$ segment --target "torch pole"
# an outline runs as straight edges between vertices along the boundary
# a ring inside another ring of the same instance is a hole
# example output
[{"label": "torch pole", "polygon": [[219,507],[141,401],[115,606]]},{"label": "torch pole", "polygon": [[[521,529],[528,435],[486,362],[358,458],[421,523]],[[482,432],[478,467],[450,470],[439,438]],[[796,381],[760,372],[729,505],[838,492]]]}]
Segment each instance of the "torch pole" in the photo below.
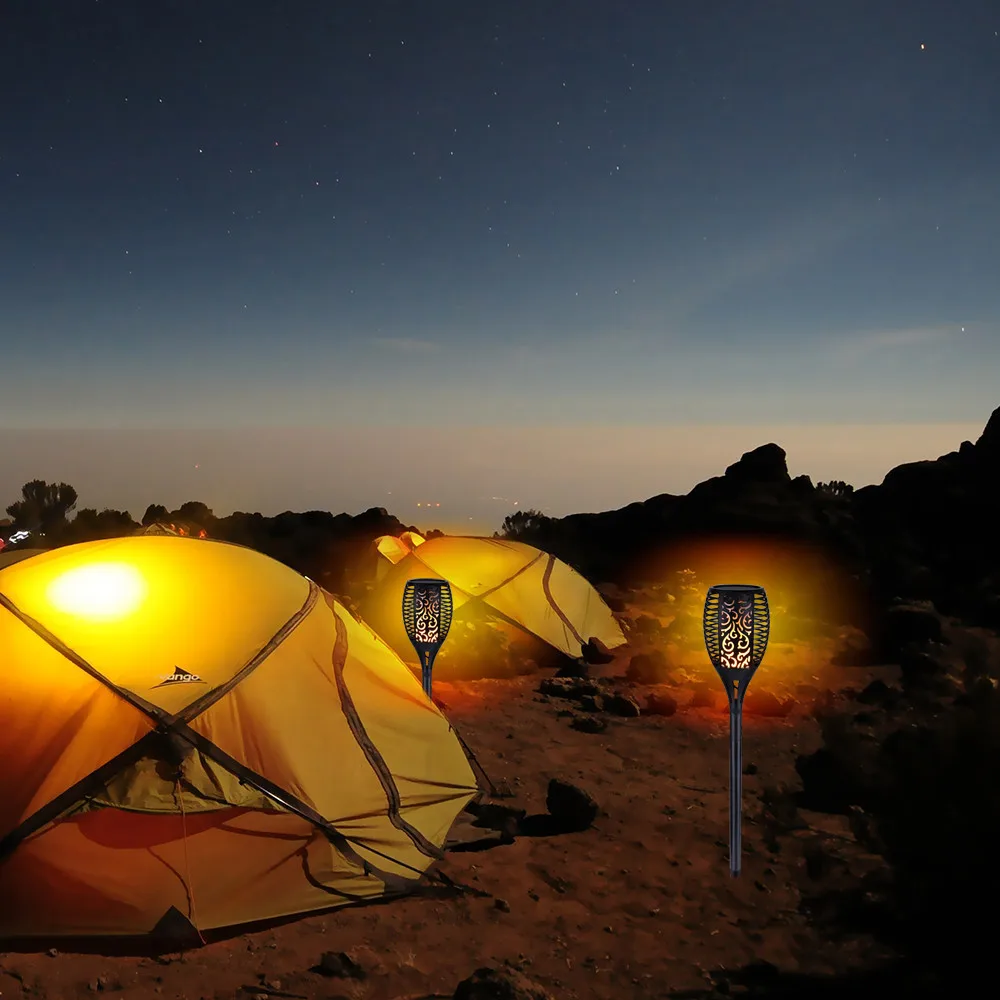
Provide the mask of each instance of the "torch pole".
[{"label": "torch pole", "polygon": [[422,665],[422,683],[423,689],[429,700],[432,699],[432,682],[433,652],[429,651],[424,653]]},{"label": "torch pole", "polygon": [[742,797],[742,706],[740,697],[731,697],[730,702],[730,868],[732,877],[739,877],[741,868],[741,819]]}]

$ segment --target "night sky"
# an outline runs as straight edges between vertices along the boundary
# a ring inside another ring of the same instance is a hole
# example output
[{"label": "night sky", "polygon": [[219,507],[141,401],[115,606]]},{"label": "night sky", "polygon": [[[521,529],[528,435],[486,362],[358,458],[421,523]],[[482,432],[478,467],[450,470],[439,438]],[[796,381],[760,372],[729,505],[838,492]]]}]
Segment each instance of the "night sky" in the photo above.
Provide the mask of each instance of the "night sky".
[{"label": "night sky", "polygon": [[[785,444],[793,472],[874,482],[897,462],[936,455],[979,431],[1000,399],[1000,10],[996,0],[666,2],[662,0],[364,2],[286,0],[7,0],[0,11],[0,404],[3,507],[26,478],[72,479],[85,506],[131,507],[196,498],[228,510],[389,507],[406,519],[419,499],[442,502],[445,521],[503,517],[514,500],[560,513],[686,490],[767,439]],[[428,425],[448,428],[440,453]]]}]

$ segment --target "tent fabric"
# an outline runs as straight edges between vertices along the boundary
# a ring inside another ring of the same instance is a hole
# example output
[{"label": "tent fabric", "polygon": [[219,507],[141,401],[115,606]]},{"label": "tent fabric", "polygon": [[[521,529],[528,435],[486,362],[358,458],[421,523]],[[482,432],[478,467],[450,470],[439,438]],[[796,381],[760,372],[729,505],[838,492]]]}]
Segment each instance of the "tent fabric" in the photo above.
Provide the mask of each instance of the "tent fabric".
[{"label": "tent fabric", "polygon": [[480,791],[459,739],[404,664],[377,636],[314,583],[266,556],[233,544],[164,535],[143,535],[89,542],[48,551],[0,569],[0,803],[0,938],[145,934],[170,922],[170,915],[201,930],[288,916],[412,889],[435,860],[458,813]]},{"label": "tent fabric", "polygon": [[426,540],[412,531],[398,537],[384,536],[376,540],[376,548],[382,556],[375,587],[362,605],[362,615],[401,657],[412,663],[414,656],[399,616],[407,579],[423,577],[446,579],[451,586],[456,620],[476,606],[492,610],[571,657],[580,657],[583,645],[595,637],[611,649],[626,643],[619,623],[596,589],[570,566],[551,555],[527,544],[503,539],[466,536],[443,536]]},{"label": "tent fabric", "polygon": [[396,564],[404,558],[420,545],[424,544],[426,540],[417,531],[403,531],[399,536],[384,535],[376,539],[375,546],[379,554],[385,557],[389,564]]}]

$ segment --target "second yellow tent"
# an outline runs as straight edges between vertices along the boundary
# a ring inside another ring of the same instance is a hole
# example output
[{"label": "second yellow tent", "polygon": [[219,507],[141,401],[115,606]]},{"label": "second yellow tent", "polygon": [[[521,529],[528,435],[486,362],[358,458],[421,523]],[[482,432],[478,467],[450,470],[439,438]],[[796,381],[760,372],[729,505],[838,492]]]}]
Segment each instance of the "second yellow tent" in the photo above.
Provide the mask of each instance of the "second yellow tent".
[{"label": "second yellow tent", "polygon": [[375,541],[380,557],[376,586],[361,609],[367,622],[405,659],[415,659],[402,626],[401,603],[406,581],[412,578],[440,578],[450,582],[457,620],[467,605],[479,603],[487,611],[520,627],[569,656],[580,657],[584,645],[594,638],[613,649],[626,641],[620,625],[596,589],[574,569],[552,555],[524,543],[495,538],[463,536],[444,536],[426,539],[414,531],[397,536],[383,536]]}]

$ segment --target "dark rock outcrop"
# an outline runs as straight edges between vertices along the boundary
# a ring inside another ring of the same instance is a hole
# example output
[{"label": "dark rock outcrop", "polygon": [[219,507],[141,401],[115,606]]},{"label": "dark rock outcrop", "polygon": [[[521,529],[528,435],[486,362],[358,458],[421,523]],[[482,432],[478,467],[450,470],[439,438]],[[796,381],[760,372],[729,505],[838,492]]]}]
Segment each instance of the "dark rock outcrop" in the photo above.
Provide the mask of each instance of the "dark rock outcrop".
[{"label": "dark rock outcrop", "polygon": [[891,470],[880,485],[858,490],[852,503],[855,520],[861,532],[876,594],[885,600],[891,596],[931,599],[941,612],[991,627],[992,598],[1000,592],[994,577],[1000,561],[1000,533],[996,529],[996,497],[1000,482],[1000,408],[994,411],[977,443],[963,442],[959,449],[935,460],[903,464]]},{"label": "dark rock outcrop", "polygon": [[675,568],[663,566],[662,553],[678,542],[708,536],[733,535],[779,539],[816,548],[857,591],[848,601],[849,623],[877,631],[879,611],[892,604],[931,601],[940,613],[1000,630],[1000,533],[996,529],[996,498],[1000,493],[1000,408],[996,409],[976,443],[963,442],[958,450],[935,460],[904,464],[891,470],[881,483],[854,491],[815,487],[807,477],[790,478],[782,449],[772,442],[746,453],[722,475],[700,483],[685,496],[662,494],[614,511],[548,519],[540,544],[593,578],[635,584],[658,578]]}]

